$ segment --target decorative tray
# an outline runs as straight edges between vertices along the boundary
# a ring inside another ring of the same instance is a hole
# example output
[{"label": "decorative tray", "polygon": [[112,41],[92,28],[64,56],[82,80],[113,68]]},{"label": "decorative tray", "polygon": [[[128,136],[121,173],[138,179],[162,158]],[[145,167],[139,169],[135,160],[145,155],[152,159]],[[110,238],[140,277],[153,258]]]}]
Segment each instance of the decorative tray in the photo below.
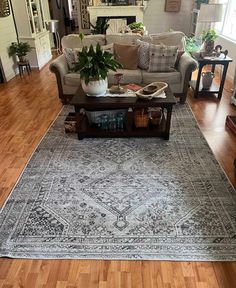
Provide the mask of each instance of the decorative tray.
[{"label": "decorative tray", "polygon": [[153,98],[164,98],[166,97],[164,93],[163,93],[168,86],[168,84],[164,82],[154,82],[144,87],[137,91],[136,92],[137,97],[140,97],[138,98],[149,100]]}]

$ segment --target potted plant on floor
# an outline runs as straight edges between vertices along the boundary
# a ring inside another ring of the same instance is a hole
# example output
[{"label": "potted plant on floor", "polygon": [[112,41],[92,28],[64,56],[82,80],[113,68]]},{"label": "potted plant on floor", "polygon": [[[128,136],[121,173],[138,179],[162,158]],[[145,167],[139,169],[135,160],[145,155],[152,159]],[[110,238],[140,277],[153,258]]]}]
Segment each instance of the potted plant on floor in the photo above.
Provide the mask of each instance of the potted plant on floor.
[{"label": "potted plant on floor", "polygon": [[12,56],[17,55],[19,59],[20,62],[25,62],[26,60],[25,55],[26,57],[27,53],[31,51],[31,48],[29,44],[25,42],[14,42],[10,45],[9,50],[9,56]]},{"label": "potted plant on floor", "polygon": [[214,29],[210,29],[206,31],[202,31],[201,38],[204,43],[204,50],[206,54],[211,54],[213,52],[214,48],[214,42],[218,37],[218,35]]},{"label": "potted plant on floor", "polygon": [[85,46],[83,47],[81,52],[78,52],[78,61],[75,65],[74,71],[80,73],[82,87],[85,93],[90,96],[103,95],[105,94],[108,87],[107,75],[109,70],[116,71],[117,68],[122,68],[122,65],[114,59],[112,54],[106,51],[102,50],[99,42],[96,47],[90,46],[89,48]]}]

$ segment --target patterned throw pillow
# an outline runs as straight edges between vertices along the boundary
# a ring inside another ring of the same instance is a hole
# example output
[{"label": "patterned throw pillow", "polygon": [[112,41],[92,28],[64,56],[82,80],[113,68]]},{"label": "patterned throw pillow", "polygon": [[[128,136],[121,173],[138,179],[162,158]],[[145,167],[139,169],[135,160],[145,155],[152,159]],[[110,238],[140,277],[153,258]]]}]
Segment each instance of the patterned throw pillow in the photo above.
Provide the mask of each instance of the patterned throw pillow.
[{"label": "patterned throw pillow", "polygon": [[150,44],[146,42],[142,41],[138,39],[137,40],[136,42],[138,46],[139,44],[138,66],[140,68],[146,70],[149,68],[150,57],[149,52],[150,48]]},{"label": "patterned throw pillow", "polygon": [[63,53],[66,59],[69,69],[72,70],[74,69],[74,65],[78,60],[78,52],[82,50],[80,49],[64,48],[63,51]]},{"label": "patterned throw pillow", "polygon": [[170,46],[158,45],[150,44],[150,52],[149,50],[150,60],[149,65],[148,72],[169,72],[174,70],[174,68],[177,56],[178,47],[176,46]]}]

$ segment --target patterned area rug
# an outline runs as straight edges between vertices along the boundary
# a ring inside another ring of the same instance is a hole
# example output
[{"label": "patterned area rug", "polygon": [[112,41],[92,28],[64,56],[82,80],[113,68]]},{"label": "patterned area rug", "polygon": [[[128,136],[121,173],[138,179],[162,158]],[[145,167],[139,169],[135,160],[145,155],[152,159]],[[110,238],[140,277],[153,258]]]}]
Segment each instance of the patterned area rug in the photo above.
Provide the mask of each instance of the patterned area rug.
[{"label": "patterned area rug", "polygon": [[79,142],[76,136],[64,135],[63,122],[69,108],[65,108],[48,132],[33,155],[19,181],[0,214],[0,256],[29,258],[126,259],[204,260],[236,260],[236,194],[217,162],[202,135],[187,105],[176,105],[174,109],[170,141],[166,141],[158,138],[134,139],[85,139]]}]

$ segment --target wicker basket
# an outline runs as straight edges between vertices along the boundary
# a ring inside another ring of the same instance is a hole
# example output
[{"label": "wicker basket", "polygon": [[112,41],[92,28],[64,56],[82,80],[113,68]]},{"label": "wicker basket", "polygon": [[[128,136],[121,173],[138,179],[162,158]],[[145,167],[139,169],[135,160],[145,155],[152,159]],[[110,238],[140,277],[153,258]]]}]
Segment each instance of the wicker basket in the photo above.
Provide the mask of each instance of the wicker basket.
[{"label": "wicker basket", "polygon": [[148,127],[149,121],[149,115],[145,109],[140,109],[142,110],[136,110],[134,113],[134,121],[136,128],[144,127]]}]

